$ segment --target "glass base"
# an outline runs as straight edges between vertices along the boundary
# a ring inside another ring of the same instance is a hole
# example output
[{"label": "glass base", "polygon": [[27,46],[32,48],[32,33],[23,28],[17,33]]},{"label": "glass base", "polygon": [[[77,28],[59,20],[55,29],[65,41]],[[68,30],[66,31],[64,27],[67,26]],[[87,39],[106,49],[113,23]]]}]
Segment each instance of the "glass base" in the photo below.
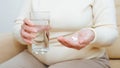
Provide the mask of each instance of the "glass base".
[{"label": "glass base", "polygon": [[36,54],[46,54],[48,52],[49,48],[47,47],[45,47],[41,45],[37,46],[39,45],[32,44],[32,52]]}]

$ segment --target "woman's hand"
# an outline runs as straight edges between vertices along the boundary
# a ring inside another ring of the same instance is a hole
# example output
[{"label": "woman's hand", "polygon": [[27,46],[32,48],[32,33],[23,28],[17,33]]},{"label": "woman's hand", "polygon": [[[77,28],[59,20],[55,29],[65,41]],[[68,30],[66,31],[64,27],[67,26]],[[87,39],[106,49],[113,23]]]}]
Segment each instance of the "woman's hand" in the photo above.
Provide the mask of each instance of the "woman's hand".
[{"label": "woman's hand", "polygon": [[39,29],[35,29],[37,28],[34,26],[37,26],[30,21],[31,20],[25,19],[24,18],[24,22],[22,26],[21,27],[21,32],[20,32],[23,40],[28,44],[32,44],[32,39],[35,38],[36,34],[36,32],[37,32],[40,31],[38,32],[45,30],[49,30],[50,29],[49,26],[43,26],[41,25]]},{"label": "woman's hand", "polygon": [[80,30],[79,32],[77,32],[74,34],[73,35],[71,38],[58,37],[58,41],[62,44],[67,47],[72,48],[79,50],[82,48],[84,48],[86,46],[94,39],[95,35],[93,31],[89,29],[84,29]]}]

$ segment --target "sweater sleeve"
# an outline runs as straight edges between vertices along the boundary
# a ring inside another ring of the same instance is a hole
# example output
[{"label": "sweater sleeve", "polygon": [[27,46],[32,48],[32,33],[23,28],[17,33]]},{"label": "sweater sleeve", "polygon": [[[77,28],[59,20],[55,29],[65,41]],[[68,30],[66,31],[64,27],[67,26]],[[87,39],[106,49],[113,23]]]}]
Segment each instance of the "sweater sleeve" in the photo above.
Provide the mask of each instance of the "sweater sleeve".
[{"label": "sweater sleeve", "polygon": [[23,40],[20,33],[21,29],[21,24],[22,26],[23,22],[24,19],[29,17],[29,13],[31,8],[31,0],[24,0],[24,1],[21,7],[20,12],[20,13],[16,19],[14,25],[14,26],[13,30],[14,28],[13,33],[15,37],[20,43],[25,44],[26,44]]},{"label": "sweater sleeve", "polygon": [[93,11],[94,23],[92,28],[89,28],[94,31],[95,35],[95,37],[93,41],[90,43],[95,47],[102,47],[111,45],[115,40],[117,38],[118,34],[117,27],[116,18],[116,14],[114,0],[94,0],[93,6],[91,7],[93,7]]}]

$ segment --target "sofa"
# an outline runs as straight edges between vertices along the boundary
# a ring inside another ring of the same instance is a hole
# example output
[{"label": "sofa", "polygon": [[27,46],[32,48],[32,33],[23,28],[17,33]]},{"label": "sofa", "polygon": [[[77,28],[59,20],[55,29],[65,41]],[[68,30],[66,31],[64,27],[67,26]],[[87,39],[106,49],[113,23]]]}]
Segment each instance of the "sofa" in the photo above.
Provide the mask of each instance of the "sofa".
[{"label": "sofa", "polygon": [[[26,46],[19,43],[14,37],[12,33],[0,33],[0,64],[5,62],[6,61],[10,59],[16,55],[18,54],[25,49],[26,49]],[[106,50],[108,54],[109,55],[111,68],[120,68],[120,51],[119,53],[120,47],[120,33],[119,36],[115,42],[109,47],[106,48]],[[119,28],[120,22],[120,0],[115,0],[116,5],[117,15],[115,16],[117,16],[118,30],[119,32],[120,30],[120,26]]]}]

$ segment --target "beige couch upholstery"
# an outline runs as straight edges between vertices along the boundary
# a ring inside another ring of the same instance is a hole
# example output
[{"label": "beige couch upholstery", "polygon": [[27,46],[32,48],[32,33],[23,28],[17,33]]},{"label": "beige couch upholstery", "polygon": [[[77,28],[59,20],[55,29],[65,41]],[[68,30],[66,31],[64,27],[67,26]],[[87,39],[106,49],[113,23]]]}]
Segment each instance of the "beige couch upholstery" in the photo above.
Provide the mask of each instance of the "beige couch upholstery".
[{"label": "beige couch upholstery", "polygon": [[[5,34],[7,33],[4,33],[0,34],[0,63],[2,63],[13,57],[19,53],[27,47],[23,45],[16,41],[13,35],[12,34],[12,33],[7,34],[9,33]],[[119,36],[115,43],[111,46],[107,48],[106,49],[108,54],[110,58],[110,63],[112,68],[120,68],[120,51],[119,53],[120,47],[120,33]],[[120,26],[120,0],[116,0],[115,2],[116,2],[117,17],[118,26],[119,24]],[[119,26],[119,31],[120,31],[120,27]]]},{"label": "beige couch upholstery", "polygon": [[120,0],[115,0],[117,13],[117,20],[118,26],[119,36],[115,43],[111,46],[112,47],[107,48],[107,51],[111,60],[110,59],[111,67],[114,68],[120,68]]},{"label": "beige couch upholstery", "polygon": [[27,47],[21,44],[17,41],[16,40],[13,35],[12,33],[8,33],[10,34],[6,33],[4,34],[0,34],[0,63],[2,63],[7,60],[13,57],[19,53]]}]

